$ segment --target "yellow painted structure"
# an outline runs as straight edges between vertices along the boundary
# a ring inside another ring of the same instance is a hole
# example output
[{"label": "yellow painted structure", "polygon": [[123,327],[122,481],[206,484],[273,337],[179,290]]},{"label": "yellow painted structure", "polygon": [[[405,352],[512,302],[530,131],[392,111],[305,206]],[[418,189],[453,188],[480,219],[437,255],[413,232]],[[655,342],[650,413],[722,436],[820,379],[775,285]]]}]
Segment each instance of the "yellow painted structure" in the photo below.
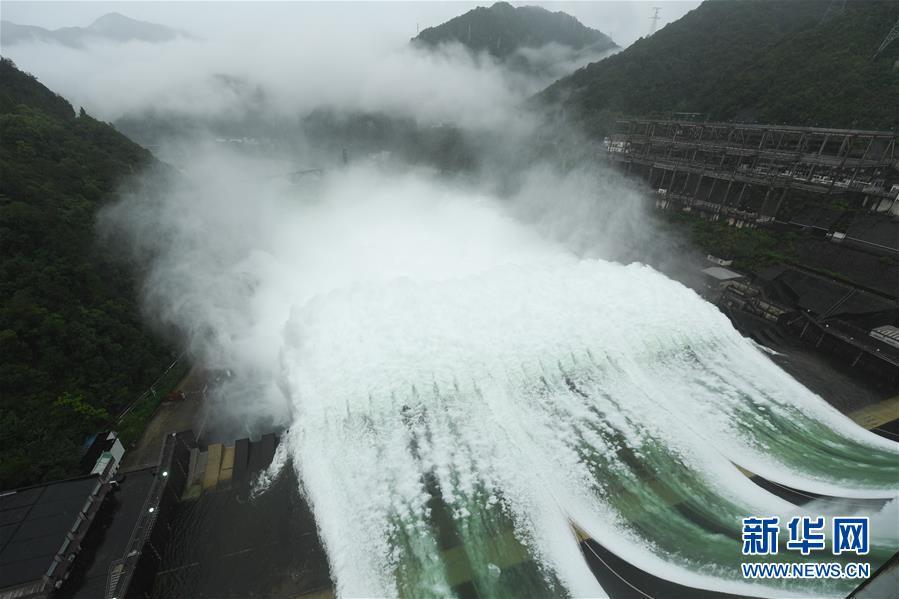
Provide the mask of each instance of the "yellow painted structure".
[{"label": "yellow painted structure", "polygon": [[209,446],[205,471],[203,477],[202,487],[204,491],[215,487],[218,483],[219,475],[222,459],[223,448],[222,444],[218,443]]},{"label": "yellow painted structure", "polygon": [[895,420],[899,419],[899,395],[898,395],[858,410],[848,415],[852,420],[861,426],[869,430],[883,426]]},{"label": "yellow painted structure", "polygon": [[218,480],[222,482],[231,481],[233,474],[233,469],[235,454],[235,446],[224,446],[222,453],[221,467],[218,476]]}]

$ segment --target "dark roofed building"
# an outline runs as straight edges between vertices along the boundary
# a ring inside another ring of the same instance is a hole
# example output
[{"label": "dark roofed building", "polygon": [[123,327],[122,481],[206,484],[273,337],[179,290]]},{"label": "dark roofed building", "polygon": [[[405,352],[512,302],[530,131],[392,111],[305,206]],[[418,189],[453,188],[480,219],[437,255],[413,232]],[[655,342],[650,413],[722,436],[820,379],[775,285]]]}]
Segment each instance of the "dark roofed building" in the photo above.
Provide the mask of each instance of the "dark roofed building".
[{"label": "dark roofed building", "polygon": [[896,302],[874,294],[822,276],[782,265],[769,268],[759,273],[759,280],[767,286],[767,291],[776,300],[809,312],[820,318],[836,316],[851,317],[873,313],[882,313],[894,311],[899,307]]},{"label": "dark roofed building", "polygon": [[85,535],[111,486],[109,476],[113,468],[111,462],[101,473],[79,478],[33,486],[0,494],[0,599],[9,599],[47,597],[64,582]]}]

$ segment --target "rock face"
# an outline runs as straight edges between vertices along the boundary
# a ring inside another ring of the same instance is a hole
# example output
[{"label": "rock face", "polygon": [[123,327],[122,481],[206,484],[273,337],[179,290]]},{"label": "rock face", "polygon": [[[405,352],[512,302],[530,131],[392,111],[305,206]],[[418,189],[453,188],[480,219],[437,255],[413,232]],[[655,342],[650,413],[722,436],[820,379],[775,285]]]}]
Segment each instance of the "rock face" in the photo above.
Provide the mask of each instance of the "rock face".
[{"label": "rock face", "polygon": [[170,41],[180,37],[189,37],[186,33],[165,26],[132,19],[118,13],[109,13],[99,18],[87,27],[67,27],[54,30],[49,30],[41,27],[18,24],[5,20],[0,23],[0,39],[5,47],[31,41],[38,41],[56,43],[75,48],[83,47],[89,41],[96,40],[119,43],[131,41],[140,41],[159,43]]},{"label": "rock face", "polygon": [[476,52],[486,52],[500,59],[505,59],[523,48],[538,48],[552,43],[578,51],[590,48],[597,52],[610,51],[618,47],[613,40],[600,31],[585,26],[572,16],[562,12],[551,12],[539,7],[525,6],[516,8],[505,2],[498,2],[489,8],[479,7],[438,26],[425,29],[414,39],[413,43],[434,47],[441,44],[457,42]]}]

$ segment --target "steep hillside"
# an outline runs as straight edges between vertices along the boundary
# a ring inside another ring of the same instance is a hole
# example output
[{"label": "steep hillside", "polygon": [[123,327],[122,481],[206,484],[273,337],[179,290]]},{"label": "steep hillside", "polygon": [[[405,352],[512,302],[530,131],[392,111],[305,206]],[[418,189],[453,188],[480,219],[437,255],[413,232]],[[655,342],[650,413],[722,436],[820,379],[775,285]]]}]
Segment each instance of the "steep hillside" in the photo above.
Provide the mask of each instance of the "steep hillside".
[{"label": "steep hillside", "polygon": [[750,2],[709,0],[677,21],[610,58],[587,66],[553,84],[537,97],[541,102],[561,107],[568,118],[578,121],[594,133],[605,133],[616,116],[675,111],[707,113],[713,119],[774,122],[841,127],[890,128],[899,119],[899,71],[893,66],[899,54],[899,44],[894,44],[874,59],[876,49],[899,15],[899,0],[847,2],[844,13],[824,18],[829,2],[797,0],[761,0]]},{"label": "steep hillside", "polygon": [[0,64],[0,356],[0,456],[0,489],[73,474],[84,435],[110,425],[112,416],[142,392],[171,358],[161,344],[142,329],[133,281],[124,266],[110,261],[95,243],[95,214],[126,177],[152,162],[152,156],[108,125],[82,113],[78,117],[68,103],[5,59]]},{"label": "steep hillside", "polygon": [[701,110],[725,118],[824,126],[890,129],[899,124],[899,41],[895,41],[874,59],[875,53],[893,23],[899,21],[899,0],[884,1],[848,2],[845,13],[798,33],[757,56],[747,67],[731,73],[721,84],[710,88],[700,104]]},{"label": "steep hillside", "polygon": [[618,47],[611,39],[600,31],[585,26],[572,16],[562,12],[551,12],[539,7],[514,7],[505,2],[498,2],[488,8],[479,7],[438,26],[423,30],[412,42],[432,46],[450,42],[458,42],[476,52],[485,51],[498,58],[505,58],[523,48],[536,48],[552,43],[579,50],[589,47],[597,51],[606,51]]}]

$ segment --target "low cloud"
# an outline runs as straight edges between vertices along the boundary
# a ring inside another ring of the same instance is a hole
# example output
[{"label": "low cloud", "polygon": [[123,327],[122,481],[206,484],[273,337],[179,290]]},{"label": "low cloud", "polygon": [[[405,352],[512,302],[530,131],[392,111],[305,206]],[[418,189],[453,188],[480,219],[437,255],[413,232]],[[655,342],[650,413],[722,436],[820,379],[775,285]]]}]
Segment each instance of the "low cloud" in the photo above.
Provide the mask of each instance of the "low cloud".
[{"label": "low cloud", "polygon": [[[316,297],[366,282],[464,276],[501,264],[601,258],[626,262],[672,255],[670,241],[648,225],[640,188],[596,161],[597,148],[574,131],[550,130],[525,108],[525,100],[553,74],[552,68],[566,68],[589,55],[555,47],[519,52],[537,70],[524,72],[452,44],[432,51],[411,46],[406,38],[334,19],[322,22],[310,19],[229,29],[214,37],[177,39],[164,43],[94,43],[80,50],[42,43],[15,46],[10,56],[50,87],[104,120],[130,119],[129,123],[168,123],[177,145],[162,138],[153,150],[177,168],[159,167],[139,177],[99,221],[111,250],[129,255],[142,275],[146,317],[165,331],[175,330],[197,364],[227,373],[207,406],[214,427],[237,434],[250,434],[290,423],[290,409],[279,382],[281,339],[291,311]],[[213,143],[203,127],[243,121],[251,136],[281,135],[280,143],[267,146]],[[301,123],[310,113],[342,115],[313,135]],[[341,148],[364,137],[349,153],[349,164],[341,164]],[[387,121],[353,120],[359,115],[386,115]],[[287,176],[319,165],[325,170]]]},{"label": "low cloud", "polygon": [[250,40],[230,39],[214,40],[180,39],[161,44],[130,42],[122,44],[95,42],[80,50],[47,43],[26,43],[3,50],[25,70],[37,75],[44,84],[108,122],[149,112],[209,120],[265,115],[274,118],[298,118],[318,108],[358,112],[376,112],[413,117],[423,124],[449,123],[478,129],[513,119],[524,96],[536,86],[509,72],[488,56],[473,56],[459,46],[446,46],[437,51],[419,50],[404,42],[367,44],[365,39],[332,39],[323,32],[308,32],[294,36]]}]

